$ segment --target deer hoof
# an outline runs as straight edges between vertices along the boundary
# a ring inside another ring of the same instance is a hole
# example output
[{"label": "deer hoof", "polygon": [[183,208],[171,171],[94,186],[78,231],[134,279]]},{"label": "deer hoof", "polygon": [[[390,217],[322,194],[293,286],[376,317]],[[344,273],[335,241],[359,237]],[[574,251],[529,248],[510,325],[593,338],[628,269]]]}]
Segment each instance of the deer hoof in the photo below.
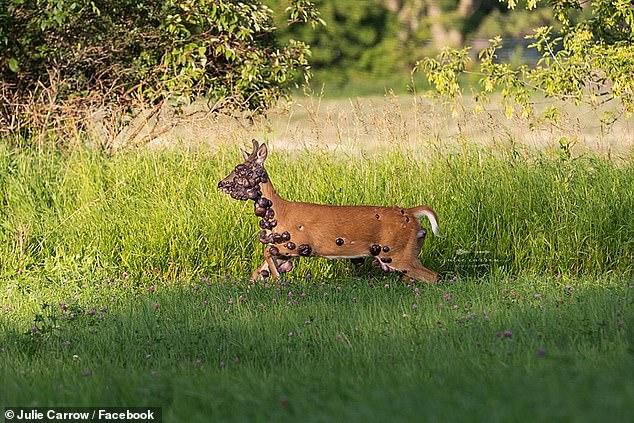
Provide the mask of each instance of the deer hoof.
[{"label": "deer hoof", "polygon": [[289,241],[291,238],[291,236],[289,232],[287,231],[285,231],[281,234],[283,242],[284,241]]},{"label": "deer hoof", "polygon": [[274,246],[270,246],[268,249],[269,253],[273,256],[277,256],[279,254],[279,250],[278,248]]},{"label": "deer hoof", "polygon": [[377,244],[374,244],[370,246],[369,250],[371,254],[371,255],[376,256],[381,252],[381,246]]},{"label": "deer hoof", "polygon": [[387,252],[386,253],[390,251],[390,247],[386,245],[382,247],[383,252]]},{"label": "deer hoof", "polygon": [[275,215],[275,213],[273,209],[271,208],[267,208],[265,212],[265,216],[264,217],[269,220],[273,219]]},{"label": "deer hoof", "polygon": [[270,272],[267,270],[262,270],[261,269],[260,274],[263,278],[268,278],[270,276]]},{"label": "deer hoof", "polygon": [[287,242],[286,244],[286,248],[290,250],[294,250],[296,248],[296,244],[292,242]]}]

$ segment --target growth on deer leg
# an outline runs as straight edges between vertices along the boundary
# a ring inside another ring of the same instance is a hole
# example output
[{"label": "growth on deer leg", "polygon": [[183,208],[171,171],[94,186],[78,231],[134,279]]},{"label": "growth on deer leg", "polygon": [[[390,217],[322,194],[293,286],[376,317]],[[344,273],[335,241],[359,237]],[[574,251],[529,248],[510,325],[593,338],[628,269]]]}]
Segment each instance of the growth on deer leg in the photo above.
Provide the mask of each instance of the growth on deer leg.
[{"label": "growth on deer leg", "polygon": [[286,273],[291,271],[293,267],[292,260],[289,258],[283,261],[278,265],[278,269],[280,273]]}]

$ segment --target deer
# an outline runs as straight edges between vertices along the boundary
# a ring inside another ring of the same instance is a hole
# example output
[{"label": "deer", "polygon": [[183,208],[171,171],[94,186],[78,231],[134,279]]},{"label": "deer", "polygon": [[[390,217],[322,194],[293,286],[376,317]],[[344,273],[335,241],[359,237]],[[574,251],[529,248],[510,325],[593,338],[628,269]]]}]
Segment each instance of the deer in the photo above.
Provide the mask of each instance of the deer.
[{"label": "deer", "polygon": [[439,236],[438,218],[435,211],[425,204],[409,208],[360,205],[333,205],[288,201],[278,194],[264,166],[268,154],[267,145],[252,139],[253,147],[252,152],[243,151],[244,162],[237,165],[218,185],[219,190],[237,200],[254,202],[254,214],[260,218],[259,241],[264,244],[264,262],[251,274],[251,281],[269,278],[277,280],[281,274],[293,270],[292,259],[298,257],[320,257],[330,259],[343,259],[362,260],[367,257],[373,257],[375,263],[385,272],[399,272],[410,280],[433,284],[438,281],[438,274],[422,265],[419,259],[419,254],[426,236],[426,231],[419,223],[418,218],[425,217],[429,220],[433,234]]}]

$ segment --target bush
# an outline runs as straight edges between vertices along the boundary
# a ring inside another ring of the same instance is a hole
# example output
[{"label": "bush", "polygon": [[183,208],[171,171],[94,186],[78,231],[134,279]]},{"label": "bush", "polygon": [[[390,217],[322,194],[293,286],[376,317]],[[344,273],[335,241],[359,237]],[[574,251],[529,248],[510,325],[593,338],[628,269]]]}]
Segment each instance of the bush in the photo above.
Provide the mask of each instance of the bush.
[{"label": "bush", "polygon": [[[596,108],[609,101],[616,100],[621,108],[620,114],[628,116],[634,112],[634,8],[630,0],[618,0],[614,1],[596,0],[581,2],[566,0],[553,0],[548,3],[559,27],[545,26],[537,28],[526,38],[532,40],[531,46],[537,53],[539,58],[534,67],[524,65],[516,68],[509,64],[499,62],[498,50],[502,45],[501,36],[490,39],[490,46],[479,53],[481,76],[478,100],[488,100],[488,95],[500,89],[508,116],[518,112],[525,116],[531,116],[535,112],[532,93],[577,104],[585,103]],[[466,50],[447,49],[437,58],[426,58],[418,62],[415,70],[423,70],[430,81],[441,94],[455,97],[461,93],[457,76],[465,71],[469,57]],[[612,123],[618,116],[607,111],[601,119],[602,123]],[[528,0],[525,6],[528,10],[534,10],[542,0]],[[517,4],[516,0],[503,0],[512,10]],[[545,117],[556,115],[556,109],[548,109]]]},{"label": "bush", "polygon": [[[308,77],[308,46],[290,39],[282,45],[276,41],[271,9],[257,1],[241,2],[230,0],[168,0],[160,2],[145,0],[7,0],[0,10],[0,87],[5,100],[0,108],[0,127],[11,130],[19,125],[38,126],[47,125],[55,115],[81,114],[96,106],[128,111],[136,105],[156,105],[170,98],[181,102],[204,96],[217,108],[227,107],[260,111],[267,108],[286,91],[298,73]],[[294,23],[319,19],[309,2],[293,1],[289,11]],[[38,115],[27,105],[48,105]]]}]

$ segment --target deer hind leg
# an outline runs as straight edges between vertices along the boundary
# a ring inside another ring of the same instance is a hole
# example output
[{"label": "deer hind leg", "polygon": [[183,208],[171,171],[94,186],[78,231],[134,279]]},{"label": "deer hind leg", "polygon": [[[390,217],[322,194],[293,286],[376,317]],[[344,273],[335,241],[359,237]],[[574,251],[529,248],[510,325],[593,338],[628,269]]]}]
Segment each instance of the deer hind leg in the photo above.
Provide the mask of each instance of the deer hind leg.
[{"label": "deer hind leg", "polygon": [[438,274],[435,272],[423,266],[418,258],[426,233],[418,231],[414,246],[413,244],[410,250],[394,258],[391,267],[401,272],[408,278],[430,284],[435,284],[438,280]]},{"label": "deer hind leg", "polygon": [[429,284],[436,284],[438,280],[438,274],[435,272],[423,266],[418,260],[419,259],[415,259],[408,262],[400,263],[393,263],[393,267],[397,270],[403,273],[404,276],[411,279],[423,282]]}]

